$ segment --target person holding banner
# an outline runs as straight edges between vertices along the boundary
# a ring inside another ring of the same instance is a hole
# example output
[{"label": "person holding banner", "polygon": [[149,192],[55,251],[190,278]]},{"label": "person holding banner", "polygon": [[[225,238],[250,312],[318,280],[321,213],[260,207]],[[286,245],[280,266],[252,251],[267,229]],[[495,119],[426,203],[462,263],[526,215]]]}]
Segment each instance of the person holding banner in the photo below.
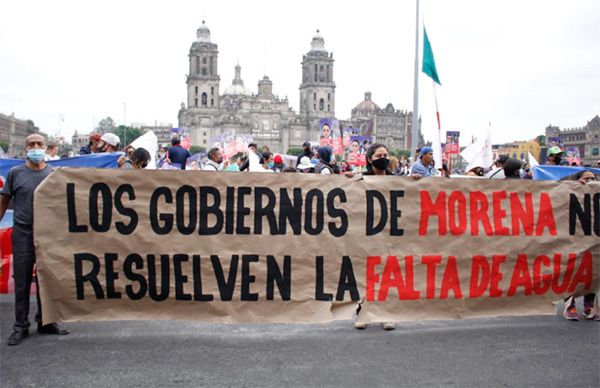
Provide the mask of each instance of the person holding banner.
[{"label": "person holding banner", "polygon": [[203,169],[205,171],[222,171],[223,169],[222,165],[224,157],[220,149],[216,147],[209,149],[208,156],[208,160],[206,164]]},{"label": "person holding banner", "polygon": [[432,147],[422,147],[420,151],[419,158],[413,165],[411,172],[411,176],[430,177],[436,177],[436,171],[434,166],[433,151]]},{"label": "person holding banner", "polygon": [[[26,138],[27,163],[12,168],[8,173],[6,183],[0,192],[0,222],[3,218],[11,198],[14,200],[14,221],[12,238],[13,250],[13,269],[15,288],[15,321],[12,332],[7,345],[12,346],[20,344],[29,334],[30,323],[28,319],[29,312],[30,292],[36,259],[33,237],[33,225],[34,221],[33,206],[34,193],[37,187],[53,170],[44,160],[46,146],[44,137],[38,134],[33,134]],[[47,334],[64,335],[70,333],[54,323],[42,325],[42,313],[38,287],[37,296],[38,310],[36,317],[38,334]]]}]

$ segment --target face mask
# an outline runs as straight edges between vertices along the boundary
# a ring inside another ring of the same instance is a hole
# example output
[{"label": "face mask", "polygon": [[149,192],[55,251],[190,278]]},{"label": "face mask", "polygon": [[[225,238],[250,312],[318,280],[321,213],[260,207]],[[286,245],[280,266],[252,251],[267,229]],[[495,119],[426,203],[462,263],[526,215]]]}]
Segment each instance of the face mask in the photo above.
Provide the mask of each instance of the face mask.
[{"label": "face mask", "polygon": [[159,158],[161,158],[161,159],[165,157],[166,153],[162,152],[160,153],[159,154]]},{"label": "face mask", "polygon": [[272,169],[274,165],[274,162],[269,162],[268,165],[269,169]]},{"label": "face mask", "polygon": [[27,151],[27,158],[33,162],[34,164],[38,164],[42,161],[43,161],[45,155],[45,151],[42,149],[31,149]]},{"label": "face mask", "polygon": [[389,165],[389,159],[385,158],[381,158],[372,161],[372,165],[379,170],[387,170],[387,169]]}]

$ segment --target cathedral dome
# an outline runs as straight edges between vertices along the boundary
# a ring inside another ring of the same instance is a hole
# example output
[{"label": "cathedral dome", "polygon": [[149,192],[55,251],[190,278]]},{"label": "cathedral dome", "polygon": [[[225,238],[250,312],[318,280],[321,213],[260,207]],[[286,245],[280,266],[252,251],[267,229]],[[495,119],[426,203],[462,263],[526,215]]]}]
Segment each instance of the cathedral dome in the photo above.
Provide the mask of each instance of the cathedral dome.
[{"label": "cathedral dome", "polygon": [[224,91],[224,95],[244,95],[248,96],[252,94],[244,87],[243,81],[241,78],[241,67],[238,62],[235,68],[235,77],[230,86]]},{"label": "cathedral dome", "polygon": [[365,100],[360,103],[355,107],[353,111],[364,112],[373,112],[380,108],[371,99],[371,92],[365,92]]},{"label": "cathedral dome", "polygon": [[320,30],[317,30],[317,34],[313,37],[311,44],[311,51],[321,51],[326,52],[325,48],[324,47],[324,41],[323,37],[319,34]]},{"label": "cathedral dome", "polygon": [[197,32],[197,41],[200,42],[210,42],[210,31],[207,26],[206,28],[205,22],[203,19],[202,24],[198,29]]}]

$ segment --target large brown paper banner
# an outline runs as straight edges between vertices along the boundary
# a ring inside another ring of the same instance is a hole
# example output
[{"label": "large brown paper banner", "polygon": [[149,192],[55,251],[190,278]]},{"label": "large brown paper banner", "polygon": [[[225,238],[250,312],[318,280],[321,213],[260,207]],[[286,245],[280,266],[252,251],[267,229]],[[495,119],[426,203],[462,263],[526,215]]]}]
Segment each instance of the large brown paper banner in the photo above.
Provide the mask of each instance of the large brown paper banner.
[{"label": "large brown paper banner", "polygon": [[186,319],[220,322],[321,322],[351,318],[360,304],[359,321],[372,322],[556,313],[552,302],[573,294],[580,295],[598,290],[600,254],[600,187],[570,182],[458,179],[413,179],[397,177],[356,177],[285,174],[105,170],[101,169],[58,169],[41,184],[35,195],[35,238],[44,322],[94,320]]}]

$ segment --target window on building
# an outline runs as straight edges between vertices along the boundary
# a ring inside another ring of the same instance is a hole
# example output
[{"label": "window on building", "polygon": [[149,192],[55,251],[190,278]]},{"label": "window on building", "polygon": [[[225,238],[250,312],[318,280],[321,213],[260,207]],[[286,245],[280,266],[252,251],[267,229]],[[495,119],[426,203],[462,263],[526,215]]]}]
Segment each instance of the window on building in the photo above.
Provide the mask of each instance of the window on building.
[{"label": "window on building", "polygon": [[327,95],[327,101],[329,102],[331,98],[331,96],[329,92]]},{"label": "window on building", "polygon": [[211,106],[214,106],[214,99],[211,98]]},{"label": "window on building", "polygon": [[319,76],[319,81],[321,82],[325,82],[325,78],[323,73],[320,73]]},{"label": "window on building", "polygon": [[212,55],[209,59],[209,74],[212,76],[214,76],[214,68],[213,63],[213,59]]},{"label": "window on building", "polygon": [[313,99],[316,100],[316,93],[313,93]]},{"label": "window on building", "polygon": [[201,98],[202,98],[201,102],[202,106],[207,106],[207,94],[205,93],[203,93]]},{"label": "window on building", "polygon": [[196,64],[195,73],[198,74],[200,73],[200,57],[198,56],[196,56],[196,60],[195,62]]},{"label": "window on building", "polygon": [[203,132],[203,136],[206,137],[206,132]]},{"label": "window on building", "polygon": [[198,86],[196,86],[195,89],[195,95],[198,95]]},{"label": "window on building", "polygon": [[214,95],[214,87],[211,87],[211,95]]},{"label": "window on building", "polygon": [[195,107],[198,107],[198,98],[195,98]]},{"label": "window on building", "polygon": [[203,67],[202,70],[202,75],[205,76],[207,75],[207,71],[206,67]]},{"label": "window on building", "polygon": [[328,104],[327,107],[327,111],[330,112],[331,111],[330,106],[330,104]]},{"label": "window on building", "polygon": [[322,99],[320,99],[319,103],[319,107],[320,111],[323,111],[324,109],[324,100]]},{"label": "window on building", "polygon": [[330,71],[330,67],[331,66],[327,65],[326,72],[326,81],[329,82],[330,82],[330,76],[329,78],[330,73],[329,75]]},{"label": "window on building", "polygon": [[202,59],[202,64],[207,64],[207,59],[208,58],[204,57]]},{"label": "window on building", "polygon": [[320,65],[320,70],[319,68],[320,72],[322,72],[324,71],[324,66],[322,65]]},{"label": "window on building", "polygon": [[313,104],[313,110],[316,111],[316,104]]},{"label": "window on building", "polygon": [[203,144],[206,144],[207,142],[205,138],[203,141]]},{"label": "window on building", "polygon": [[597,148],[592,148],[592,155],[597,156],[599,155],[600,151],[600,149],[596,147]]},{"label": "window on building", "polygon": [[316,63],[314,66],[314,81],[316,82],[317,80],[318,68]]}]

